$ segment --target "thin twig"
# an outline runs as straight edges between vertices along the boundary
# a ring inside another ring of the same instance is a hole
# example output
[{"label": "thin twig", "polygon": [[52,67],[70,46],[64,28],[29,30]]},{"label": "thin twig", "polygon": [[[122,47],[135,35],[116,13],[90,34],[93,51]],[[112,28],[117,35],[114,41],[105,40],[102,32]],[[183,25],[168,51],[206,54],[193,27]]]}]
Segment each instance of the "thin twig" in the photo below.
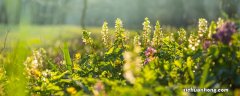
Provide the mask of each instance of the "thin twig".
[{"label": "thin twig", "polygon": [[7,31],[6,34],[4,41],[3,47],[0,51],[0,54],[3,52],[6,46],[6,43],[8,36],[9,31]]}]

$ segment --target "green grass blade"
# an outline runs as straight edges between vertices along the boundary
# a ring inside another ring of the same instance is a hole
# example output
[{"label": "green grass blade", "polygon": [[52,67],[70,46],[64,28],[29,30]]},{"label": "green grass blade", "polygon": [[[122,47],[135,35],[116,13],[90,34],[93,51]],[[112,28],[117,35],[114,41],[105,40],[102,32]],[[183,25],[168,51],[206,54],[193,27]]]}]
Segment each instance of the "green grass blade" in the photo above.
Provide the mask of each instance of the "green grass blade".
[{"label": "green grass blade", "polygon": [[[202,74],[199,87],[202,88],[207,87],[205,86],[207,79],[210,66],[210,62],[211,62],[207,57],[206,62],[204,66],[203,74]],[[198,96],[202,96],[202,92],[200,92],[196,95]]]},{"label": "green grass blade", "polygon": [[66,62],[66,66],[68,70],[72,73],[72,63],[69,51],[67,43],[66,44],[65,42],[64,47],[62,50],[64,55],[64,59]]}]

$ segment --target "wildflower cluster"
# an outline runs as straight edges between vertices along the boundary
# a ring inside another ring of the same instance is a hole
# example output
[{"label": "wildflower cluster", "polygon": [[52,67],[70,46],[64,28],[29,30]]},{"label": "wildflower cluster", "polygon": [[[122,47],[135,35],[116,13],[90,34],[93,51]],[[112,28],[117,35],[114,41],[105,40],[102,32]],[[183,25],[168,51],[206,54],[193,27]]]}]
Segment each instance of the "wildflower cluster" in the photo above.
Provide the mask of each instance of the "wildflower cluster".
[{"label": "wildflower cluster", "polygon": [[159,21],[157,21],[155,27],[154,33],[152,41],[152,46],[159,47],[161,42],[161,40],[163,37],[163,35],[161,27],[159,23]]},{"label": "wildflower cluster", "polygon": [[199,38],[204,38],[207,34],[208,27],[208,23],[206,19],[202,18],[199,19],[198,28],[198,32]]},{"label": "wildflower cluster", "polygon": [[[97,38],[91,38],[91,33],[87,31],[83,31],[82,40],[74,42],[65,43],[61,50],[49,50],[40,49],[32,51],[32,53],[24,62],[27,73],[27,88],[26,93],[30,95],[37,96],[43,95],[50,96],[82,96],[86,95],[95,96],[113,96],[117,95],[122,96],[173,96],[178,95],[183,96],[198,95],[200,96],[207,95],[235,95],[234,91],[238,92],[240,84],[239,82],[240,78],[239,68],[240,56],[239,44],[240,46],[240,34],[237,32],[235,23],[228,21],[221,24],[221,20],[220,19],[216,25],[213,21],[208,28],[206,19],[200,19],[199,22],[198,31],[194,33],[187,33],[188,30],[182,29],[170,28],[163,32],[158,21],[156,23],[153,34],[151,38],[151,27],[148,18],[145,18],[143,25],[143,31],[142,36],[137,35],[139,33],[129,32],[130,30],[125,31],[121,20],[117,19],[115,23],[115,32],[114,45],[109,38],[112,35],[108,28],[108,23],[104,21],[101,32],[101,39]],[[5,73],[5,67],[0,67],[0,95],[7,89],[13,86],[8,83],[13,77],[11,77],[12,72],[6,71]],[[189,87],[218,89],[216,88],[229,88],[229,92],[224,93],[187,93],[181,90]],[[2,60],[1,58],[5,58],[5,54],[1,54],[0,57],[0,63],[5,63],[13,59]],[[45,49],[49,48],[47,45]],[[15,81],[19,80],[17,77]],[[51,47],[50,49],[55,49]]]},{"label": "wildflower cluster", "polygon": [[224,20],[222,18],[218,18],[217,24],[217,28],[221,27],[224,23]]},{"label": "wildflower cluster", "polygon": [[102,36],[102,40],[105,47],[108,48],[112,45],[110,43],[109,40],[109,35],[108,30],[109,32],[108,27],[108,23],[105,21],[102,26],[102,31],[101,32]]},{"label": "wildflower cluster", "polygon": [[178,36],[178,43],[181,44],[185,42],[187,38],[186,37],[186,30],[182,28],[177,32]]},{"label": "wildflower cluster", "polygon": [[80,70],[80,68],[79,64],[78,64],[81,58],[81,54],[80,53],[76,53],[74,58],[73,65],[73,70],[78,71]]},{"label": "wildflower cluster", "polygon": [[229,45],[232,38],[232,36],[235,32],[236,34],[237,29],[235,28],[237,28],[235,24],[232,22],[228,21],[223,24],[222,25],[222,26],[217,28],[217,31],[214,35],[213,33],[213,38],[216,40],[220,41],[224,44]]},{"label": "wildflower cluster", "polygon": [[89,32],[85,30],[83,30],[83,37],[82,38],[84,43],[87,45],[90,44],[88,45],[92,45],[93,41],[91,37],[90,38],[91,32]]},{"label": "wildflower cluster", "polygon": [[32,52],[32,56],[27,57],[26,61],[24,63],[27,71],[29,75],[37,77],[41,76],[41,72],[39,71],[42,71],[44,68],[46,64],[44,64],[44,61],[46,57],[46,51],[42,48],[38,49],[40,50],[35,50]]},{"label": "wildflower cluster", "polygon": [[143,28],[142,41],[142,45],[144,46],[148,46],[150,42],[150,37],[151,29],[150,22],[148,18],[145,18],[145,19],[143,23]]},{"label": "wildflower cluster", "polygon": [[123,25],[121,19],[117,18],[117,19],[115,23],[115,39],[116,37],[114,44],[119,47],[124,47],[125,42],[126,38],[125,31],[123,28]]},{"label": "wildflower cluster", "polygon": [[200,41],[197,37],[192,34],[191,34],[188,40],[188,44],[189,42],[188,47],[192,50],[196,50],[200,44]]},{"label": "wildflower cluster", "polygon": [[144,60],[144,64],[146,64],[153,60],[154,60],[154,55],[157,51],[153,48],[152,47],[148,47],[146,51],[144,52],[146,57],[145,62]]},{"label": "wildflower cluster", "polygon": [[139,35],[135,35],[137,36],[134,36],[133,45],[138,46],[142,45],[141,44],[140,40],[140,36]]}]

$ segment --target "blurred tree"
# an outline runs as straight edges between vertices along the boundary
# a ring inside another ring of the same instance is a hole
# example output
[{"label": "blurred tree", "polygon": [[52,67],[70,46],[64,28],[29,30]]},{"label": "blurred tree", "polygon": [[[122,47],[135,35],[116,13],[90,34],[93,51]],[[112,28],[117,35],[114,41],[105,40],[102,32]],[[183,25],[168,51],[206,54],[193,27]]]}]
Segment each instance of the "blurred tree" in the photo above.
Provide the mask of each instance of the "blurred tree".
[{"label": "blurred tree", "polygon": [[237,16],[237,14],[238,8],[240,4],[240,0],[220,0],[220,7],[219,5],[222,15],[227,18],[236,18]]},{"label": "blurred tree", "polygon": [[7,22],[7,15],[5,5],[3,1],[0,1],[0,14],[1,12],[0,17],[0,23],[6,24]]},{"label": "blurred tree", "polygon": [[21,5],[21,0],[5,0],[3,1],[5,5],[4,7],[6,8],[7,18],[5,18],[9,20],[7,20],[8,22],[8,24],[17,24],[19,21],[19,15],[21,11],[19,10],[21,10],[20,5],[21,7],[20,3]]},{"label": "blurred tree", "polygon": [[[136,1],[137,5],[137,10],[136,14],[138,14],[137,16],[138,20],[137,18],[136,21],[137,19],[136,24],[141,24],[146,16],[147,18],[149,14],[147,12],[147,8],[148,10],[147,6],[148,4],[147,0],[138,0]],[[139,28],[143,27],[142,26],[142,25],[138,27]]]},{"label": "blurred tree", "polygon": [[31,23],[31,9],[28,7],[31,5],[31,1],[29,0],[21,0],[20,5],[21,5],[20,8],[20,13],[18,17],[19,21],[19,24],[22,25],[30,25]]},{"label": "blurred tree", "polygon": [[[125,26],[138,29],[138,28],[143,26],[141,24],[145,17],[149,17],[151,21],[160,20],[162,24],[166,25],[179,26],[186,26],[194,24],[197,22],[197,18],[203,17],[209,20],[217,19],[220,15],[220,9],[226,17],[233,18],[238,18],[240,10],[240,0],[150,0],[152,1],[144,0],[83,0],[0,0],[0,23],[5,23],[18,24],[23,13],[21,12],[27,12],[28,15],[31,16],[31,23],[36,24],[44,25],[51,24],[75,24],[81,26],[83,29],[87,26],[100,26],[105,19],[109,22],[114,22],[115,18],[121,18],[125,22]],[[30,9],[30,12],[26,11],[22,11],[22,7],[26,6],[25,1],[30,4],[24,9],[26,10]],[[113,26],[115,24],[109,23],[109,26]],[[78,5],[81,4],[81,6]]]},{"label": "blurred tree", "polygon": [[[176,7],[173,7],[169,8],[169,12],[171,17],[170,16],[171,20],[171,21],[168,22],[172,25],[180,26],[181,25],[186,25],[186,21],[184,17],[185,12],[184,9],[184,4],[183,0],[169,0],[167,5],[175,4],[173,5]],[[175,16],[176,15],[178,16]]]},{"label": "blurred tree", "polygon": [[199,13],[197,18],[200,18],[205,17],[205,19],[207,15],[206,12],[204,4],[205,0],[195,0],[195,4],[196,4],[195,8],[198,13]]}]

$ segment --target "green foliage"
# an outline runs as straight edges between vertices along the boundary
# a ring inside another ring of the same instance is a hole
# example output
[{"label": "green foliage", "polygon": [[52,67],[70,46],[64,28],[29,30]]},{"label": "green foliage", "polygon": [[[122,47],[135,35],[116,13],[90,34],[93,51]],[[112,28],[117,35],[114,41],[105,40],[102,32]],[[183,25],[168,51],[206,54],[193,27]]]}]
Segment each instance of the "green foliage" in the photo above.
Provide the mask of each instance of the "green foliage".
[{"label": "green foliage", "polygon": [[217,27],[215,22],[213,21],[212,21],[209,27],[209,30],[208,37],[206,38],[211,39],[212,37],[212,35],[216,33],[216,27]]},{"label": "green foliage", "polygon": [[25,46],[24,48],[24,44],[23,42],[19,42],[15,49],[14,47],[14,52],[10,54],[7,55],[10,57],[6,57],[6,61],[4,62],[3,62],[6,72],[6,81],[7,79],[6,88],[6,95],[11,96],[22,96],[27,94],[26,90],[27,80],[26,75],[24,69],[25,69],[23,63],[26,57],[28,52],[29,52],[26,48]]},{"label": "green foliage", "polygon": [[[184,96],[199,95],[197,96],[214,95],[236,95],[239,91],[240,81],[240,36],[239,32],[232,32],[229,44],[225,44],[212,38],[212,34],[215,34],[216,27],[226,23],[221,21],[216,24],[213,21],[209,27],[208,26],[205,19],[200,19],[199,24],[198,31],[194,33],[188,33],[186,29],[181,28],[175,32],[163,32],[158,21],[156,23],[155,30],[152,39],[150,35],[151,27],[147,17],[143,24],[143,33],[141,39],[138,35],[129,35],[128,41],[126,38],[128,34],[126,34],[121,20],[117,19],[115,23],[115,37],[113,43],[110,39],[110,35],[106,22],[102,25],[101,38],[95,38],[96,33],[92,35],[87,31],[83,31],[82,38],[79,43],[71,43],[73,42],[64,43],[61,52],[57,54],[53,54],[52,47],[41,48],[33,51],[30,55],[25,47],[17,47],[12,55],[5,53],[0,55],[0,63],[5,64],[0,67],[0,95],[58,95],[75,96],[84,95],[107,96],[105,95],[133,96],[137,95],[142,96],[150,95],[173,96],[177,95]],[[197,93],[193,92],[184,92],[183,88],[228,88],[229,92],[206,93],[202,92]],[[205,40],[209,40],[208,45],[203,48]],[[100,43],[96,41],[102,41]]]}]

